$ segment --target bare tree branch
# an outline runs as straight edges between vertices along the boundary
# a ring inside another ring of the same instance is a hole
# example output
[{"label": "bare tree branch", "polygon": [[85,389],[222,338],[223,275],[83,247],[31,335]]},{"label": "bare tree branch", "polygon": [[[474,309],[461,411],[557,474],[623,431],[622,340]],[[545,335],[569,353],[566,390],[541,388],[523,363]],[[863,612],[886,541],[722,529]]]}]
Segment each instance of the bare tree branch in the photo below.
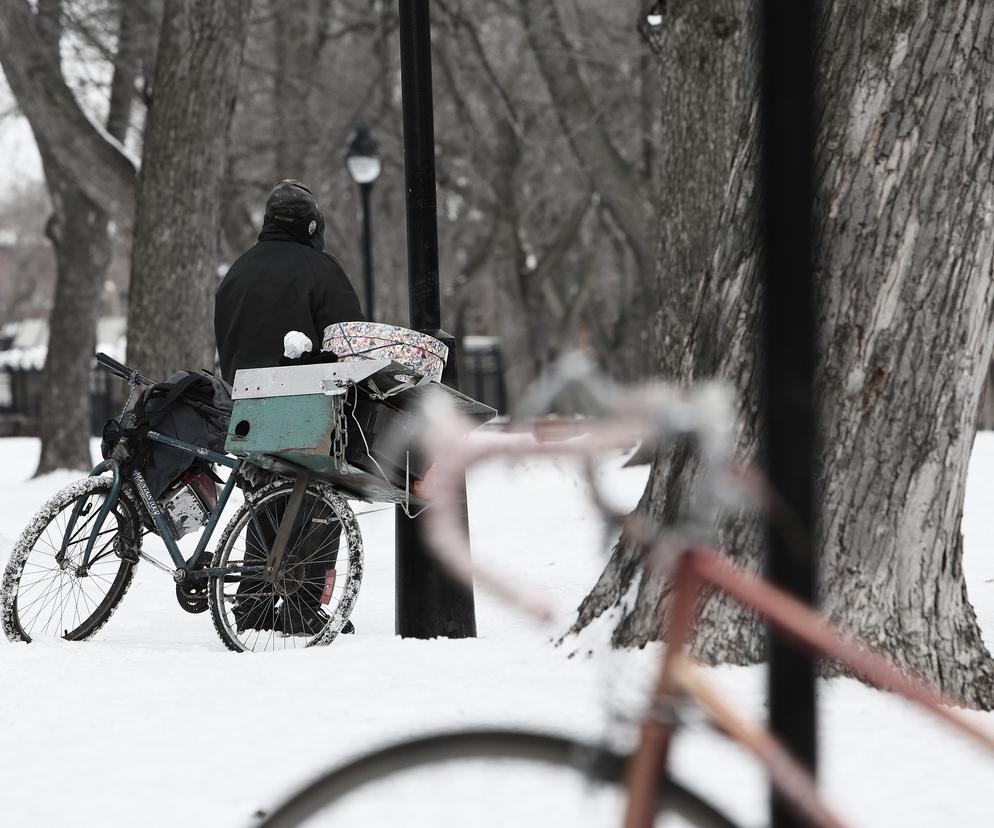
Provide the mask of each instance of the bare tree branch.
[{"label": "bare tree branch", "polygon": [[56,61],[45,44],[34,14],[24,0],[9,0],[0,5],[0,63],[22,111],[37,134],[43,130],[48,136],[48,143],[60,166],[92,201],[111,215],[120,226],[131,226],[134,212],[136,165],[119,143],[87,117],[66,84]]},{"label": "bare tree branch", "polygon": [[653,285],[654,227],[651,218],[650,198],[632,164],[623,159],[608,136],[588,88],[583,80],[578,62],[568,41],[556,3],[549,0],[518,0],[525,26],[527,37],[549,91],[557,117],[582,168],[623,231],[636,257],[643,286],[649,296]]}]

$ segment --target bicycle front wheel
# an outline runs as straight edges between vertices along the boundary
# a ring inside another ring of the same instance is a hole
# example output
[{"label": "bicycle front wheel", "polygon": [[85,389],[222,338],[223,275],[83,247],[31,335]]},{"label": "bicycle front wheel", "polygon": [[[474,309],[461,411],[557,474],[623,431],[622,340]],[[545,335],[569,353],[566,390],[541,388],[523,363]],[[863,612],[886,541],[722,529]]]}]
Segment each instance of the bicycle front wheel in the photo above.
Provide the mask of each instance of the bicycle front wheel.
[{"label": "bicycle front wheel", "polygon": [[[426,826],[453,825],[481,827],[545,825],[551,821],[568,826],[616,826],[622,824],[626,792],[622,781],[626,759],[609,751],[556,736],[505,730],[480,730],[430,736],[390,746],[338,767],[304,788],[264,819],[259,828],[324,828],[328,826]],[[656,826],[671,828],[736,828],[725,816],[691,792],[667,778],[660,785]]]},{"label": "bicycle front wheel", "polygon": [[[70,485],[54,495],[32,519],[19,538],[6,567],[0,591],[0,622],[7,639],[26,642],[45,636],[84,641],[98,631],[109,619],[131,584],[141,540],[137,511],[122,491],[96,538],[87,568],[81,567],[85,550],[101,508],[110,494],[112,479],[105,477],[90,477]],[[74,513],[76,517],[71,536],[66,534]]]}]

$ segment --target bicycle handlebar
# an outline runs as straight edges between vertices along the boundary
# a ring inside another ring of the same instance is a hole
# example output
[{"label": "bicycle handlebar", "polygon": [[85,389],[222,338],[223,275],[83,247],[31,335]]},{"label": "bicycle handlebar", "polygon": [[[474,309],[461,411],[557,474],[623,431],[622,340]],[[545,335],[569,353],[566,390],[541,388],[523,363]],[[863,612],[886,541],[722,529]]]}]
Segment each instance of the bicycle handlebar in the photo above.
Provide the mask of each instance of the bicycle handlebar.
[{"label": "bicycle handlebar", "polygon": [[99,366],[113,375],[128,382],[134,376],[138,383],[149,386],[153,383],[143,376],[137,370],[132,369],[102,352],[98,352],[95,356],[96,361]]},{"label": "bicycle handlebar", "polygon": [[[435,460],[430,477],[432,507],[425,513],[430,549],[452,576],[467,584],[475,578],[504,601],[546,621],[552,615],[551,607],[542,599],[473,561],[458,505],[466,471],[484,461],[498,458],[557,457],[579,460],[594,503],[612,526],[632,532],[654,558],[663,554],[676,537],[710,537],[720,512],[741,504],[741,498],[752,491],[735,474],[734,410],[731,398],[723,387],[711,383],[687,388],[654,384],[631,390],[621,389],[578,365],[570,368],[565,380],[558,376],[534,397],[545,404],[567,386],[601,399],[602,416],[578,423],[572,438],[550,443],[538,439],[531,433],[482,433],[463,439],[469,429],[460,423],[458,414],[444,397],[430,396],[424,402],[424,449]],[[653,449],[685,436],[695,438],[702,469],[694,493],[682,510],[677,527],[661,527],[610,504],[595,473],[595,458],[604,452],[630,449],[633,441],[643,440]]]}]

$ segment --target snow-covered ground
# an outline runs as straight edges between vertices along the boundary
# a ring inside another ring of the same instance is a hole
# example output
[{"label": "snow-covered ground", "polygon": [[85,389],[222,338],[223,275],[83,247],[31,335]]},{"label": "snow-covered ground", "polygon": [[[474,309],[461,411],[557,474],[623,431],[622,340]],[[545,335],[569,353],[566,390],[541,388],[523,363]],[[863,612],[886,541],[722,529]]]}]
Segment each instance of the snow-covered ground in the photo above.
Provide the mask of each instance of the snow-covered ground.
[{"label": "snow-covered ground", "polygon": [[[658,649],[616,654],[603,646],[604,629],[590,630],[580,642],[553,643],[554,631],[537,628],[483,594],[477,594],[479,638],[472,640],[401,641],[393,636],[393,551],[391,510],[361,516],[368,567],[355,614],[358,635],[341,638],[328,648],[256,656],[231,654],[221,646],[207,615],[190,616],[177,607],[169,577],[143,563],[121,608],[93,642],[13,645],[0,638],[0,826],[247,826],[258,809],[271,807],[297,785],[344,758],[402,737],[468,724],[515,724],[574,734],[623,736],[609,711],[635,698],[657,667]],[[823,779],[830,796],[855,823],[876,826],[990,826],[994,800],[994,761],[904,703],[849,680],[839,679],[821,683]],[[567,615],[595,579],[603,563],[599,525],[589,513],[576,475],[568,466],[528,465],[483,467],[468,481],[475,555],[503,573],[552,597]],[[766,794],[760,775],[745,755],[701,727],[680,734],[675,774],[750,824],[763,824]],[[982,433],[973,452],[964,525],[968,587],[990,645],[994,646],[994,470],[994,435]],[[76,476],[62,473],[30,481],[38,449],[33,439],[0,439],[0,468],[7,469],[0,490],[0,567],[26,520],[50,494]],[[763,668],[723,668],[709,672],[744,709],[763,715]],[[617,469],[607,472],[619,499],[633,504],[641,490],[645,471]],[[436,801],[461,795],[459,788],[425,792]],[[977,714],[994,729],[994,716]],[[558,808],[545,816],[561,820]]]}]

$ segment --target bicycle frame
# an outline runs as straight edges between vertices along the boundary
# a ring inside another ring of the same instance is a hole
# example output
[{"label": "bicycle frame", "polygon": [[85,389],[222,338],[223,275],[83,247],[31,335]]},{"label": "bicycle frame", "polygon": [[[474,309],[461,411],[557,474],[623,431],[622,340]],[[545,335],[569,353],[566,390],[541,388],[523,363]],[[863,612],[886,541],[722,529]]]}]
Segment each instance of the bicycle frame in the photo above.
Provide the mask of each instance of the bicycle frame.
[{"label": "bicycle frame", "polygon": [[[139,470],[132,470],[130,479],[149,514],[175,566],[174,579],[181,582],[196,565],[204,553],[236,483],[236,473],[242,461],[150,430],[146,436],[149,440],[167,445],[212,463],[224,466],[232,470],[203,531],[193,554],[188,560],[184,557],[164,515],[149,491],[147,483]],[[90,476],[99,476],[110,470],[113,474],[113,482],[110,492],[101,507],[90,533],[80,569],[84,571],[89,567],[94,546],[106,519],[118,501],[124,484],[121,461],[113,455],[110,459],[101,462],[91,471]],[[69,538],[71,538],[82,507],[80,502],[74,509],[64,534],[62,555]],[[196,569],[195,577],[202,578],[224,574],[224,570],[220,568]]]},{"label": "bicycle frame", "polygon": [[[743,744],[764,767],[775,785],[813,827],[842,828],[843,823],[819,798],[814,777],[782,747],[767,729],[753,724],[735,710],[713,689],[686,653],[703,591],[713,587],[720,590],[769,621],[771,625],[813,654],[834,659],[876,688],[894,692],[922,706],[938,718],[994,752],[994,736],[949,708],[958,702],[943,696],[923,681],[900,670],[881,655],[848,639],[811,609],[788,594],[739,569],[718,552],[704,547],[683,551],[673,577],[674,588],[663,667],[655,691],[655,700],[666,710],[683,695],[702,707],[722,730]],[[675,724],[672,716],[648,718],[642,723],[640,743],[628,770],[629,806],[624,828],[645,828],[652,825],[656,802],[655,780],[664,772]]]}]

